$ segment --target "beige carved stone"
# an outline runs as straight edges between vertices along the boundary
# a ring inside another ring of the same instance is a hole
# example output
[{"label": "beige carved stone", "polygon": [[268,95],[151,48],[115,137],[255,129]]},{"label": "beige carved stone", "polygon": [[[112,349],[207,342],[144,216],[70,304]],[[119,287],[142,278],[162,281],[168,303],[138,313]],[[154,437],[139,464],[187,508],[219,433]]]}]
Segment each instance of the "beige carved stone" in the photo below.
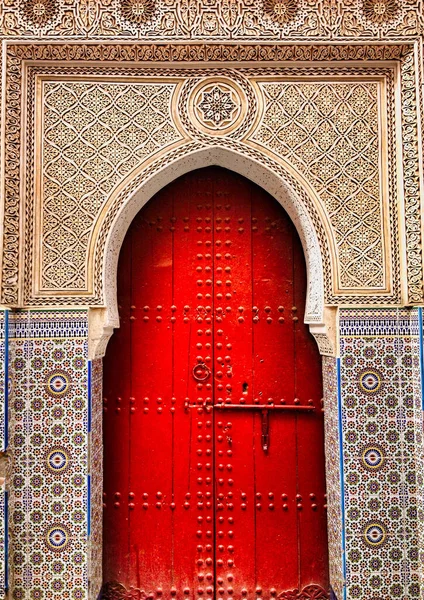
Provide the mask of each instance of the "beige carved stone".
[{"label": "beige carved stone", "polygon": [[[207,148],[225,149],[265,167],[291,186],[310,218],[322,263],[323,306],[327,304],[401,304],[400,264],[404,248],[409,302],[422,302],[422,271],[418,113],[416,100],[419,63],[415,61],[414,44],[332,46],[248,45],[38,44],[10,43],[6,44],[5,183],[5,227],[3,261],[3,302],[10,305],[105,305],[104,264],[108,236],[119,213],[143,183],[180,160],[190,162],[192,154]],[[202,67],[178,69],[174,63],[203,59]],[[397,224],[404,214],[404,242],[398,237]],[[403,132],[403,146],[395,144],[395,130]],[[214,94],[219,110],[214,116],[210,101]],[[284,66],[270,68],[270,61],[284,62]],[[18,198],[25,197],[25,218]],[[216,61],[232,64],[217,68]],[[154,68],[151,57],[161,63]],[[21,218],[25,235],[20,235]],[[26,256],[21,268],[19,256]]]},{"label": "beige carved stone", "polygon": [[0,4],[1,30],[4,35],[33,35],[78,37],[85,36],[93,38],[127,36],[139,39],[170,39],[215,40],[238,39],[248,40],[321,39],[385,37],[393,38],[419,34],[423,27],[423,13],[419,0],[222,0],[218,2],[213,0],[22,0],[18,4],[2,0]]},{"label": "beige carved stone", "polygon": [[315,77],[305,81],[259,80],[258,86],[262,95],[264,108],[257,128],[250,134],[249,139],[286,160],[304,175],[317,192],[327,212],[335,238],[339,269],[336,291],[370,288],[388,290],[390,279],[390,259],[386,262],[387,249],[384,249],[384,218],[389,209],[386,166],[391,164],[393,173],[393,154],[389,162],[385,142],[390,135],[392,142],[388,147],[394,149],[394,131],[388,133],[386,110],[391,102],[385,94],[387,83],[392,89],[387,93],[393,97],[393,88],[388,71],[386,76],[370,82],[370,70],[361,79],[358,72],[355,79],[343,78],[322,83]]},{"label": "beige carved stone", "polygon": [[[332,265],[328,265],[327,296],[356,292],[392,294],[391,257],[397,251],[384,232],[385,214],[395,211],[394,198],[390,198],[386,184],[388,174],[379,164],[388,165],[393,178],[393,152],[389,161],[384,140],[390,137],[385,126],[387,107],[394,103],[393,88],[386,96],[381,88],[391,86],[392,71],[385,69],[373,83],[374,71],[358,72],[356,81],[348,81],[338,69],[322,70],[318,68],[314,79],[302,69],[276,72],[258,79],[256,71],[239,72],[257,89],[257,96],[249,103],[249,94],[230,80],[232,74],[204,77],[204,72],[169,72],[160,78],[160,71],[151,75],[156,81],[149,82],[145,71],[141,79],[117,80],[102,70],[103,78],[93,82],[91,74],[77,80],[36,75],[35,167],[34,248],[31,259],[35,268],[30,277],[35,286],[25,300],[35,304],[38,298],[67,293],[74,296],[89,295],[96,304],[102,297],[95,297],[93,274],[96,239],[109,198],[145,164],[184,143],[192,136],[209,145],[219,135],[221,145],[231,148],[234,142],[227,138],[241,135],[240,142],[258,148],[264,157],[275,155],[304,187],[310,189],[332,249]],[[178,125],[185,122],[185,109],[194,127],[185,134]],[[190,82],[187,105],[176,98],[184,96],[185,82]],[[246,119],[245,136],[237,131]],[[299,82],[285,81],[295,74]],[[179,118],[173,118],[178,102]],[[389,133],[394,148],[393,127]]]}]

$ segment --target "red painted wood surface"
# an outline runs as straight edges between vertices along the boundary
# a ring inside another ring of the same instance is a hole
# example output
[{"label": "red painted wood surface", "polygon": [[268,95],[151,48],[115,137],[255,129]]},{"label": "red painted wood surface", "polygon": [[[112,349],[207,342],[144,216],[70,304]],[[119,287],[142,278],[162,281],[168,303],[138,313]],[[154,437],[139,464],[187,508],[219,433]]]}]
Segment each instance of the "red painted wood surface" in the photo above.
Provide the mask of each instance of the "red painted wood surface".
[{"label": "red painted wood surface", "polygon": [[306,290],[306,275],[302,249],[294,227],[280,205],[265,192],[237,174],[215,167],[189,173],[160,192],[138,213],[124,241],[119,264],[118,283],[121,326],[112,337],[105,360],[104,467],[104,598],[255,599],[269,600],[285,592],[298,591],[280,598],[327,598],[328,573],[321,375],[321,362],[315,342],[303,322]]}]

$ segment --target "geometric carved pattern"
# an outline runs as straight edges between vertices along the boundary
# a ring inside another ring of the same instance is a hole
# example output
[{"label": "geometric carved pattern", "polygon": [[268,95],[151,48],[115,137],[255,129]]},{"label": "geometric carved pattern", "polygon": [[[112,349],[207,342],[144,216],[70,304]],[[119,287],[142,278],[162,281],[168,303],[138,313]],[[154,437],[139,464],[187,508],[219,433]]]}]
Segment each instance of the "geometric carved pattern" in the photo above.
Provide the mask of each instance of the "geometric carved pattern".
[{"label": "geometric carved pattern", "polygon": [[418,114],[421,109],[421,120],[424,116],[423,94],[417,95],[417,68],[414,63],[413,56],[411,52],[402,63],[402,113],[403,167],[403,181],[405,204],[405,228],[407,263],[408,297],[408,302],[412,304],[421,303],[423,299],[423,274],[422,223],[423,208],[420,198],[421,185],[420,174],[420,135],[418,123]]},{"label": "geometric carved pattern", "polygon": [[[404,173],[406,212],[407,265],[410,296],[417,303],[421,302],[422,270],[421,237],[419,225],[419,198],[420,190],[417,145],[417,110],[412,105],[417,75],[412,43],[352,45],[257,45],[239,44],[227,45],[199,44],[174,45],[165,43],[156,45],[138,44],[17,44],[9,43],[5,45],[7,66],[6,85],[7,110],[5,114],[5,212],[3,274],[3,299],[6,304],[19,304],[18,289],[21,281],[18,250],[22,240],[19,235],[21,184],[19,158],[21,154],[20,141],[25,139],[27,160],[26,188],[27,192],[26,243],[27,248],[25,301],[37,306],[48,297],[56,304],[101,303],[101,279],[95,280],[96,298],[82,297],[65,288],[59,298],[52,289],[43,296],[34,297],[32,288],[32,255],[33,202],[31,176],[40,169],[32,165],[32,136],[33,96],[29,95],[21,100],[21,77],[30,74],[28,90],[32,89],[31,72],[64,73],[64,60],[80,73],[87,67],[78,66],[78,61],[94,64],[101,62],[105,65],[96,72],[101,73],[110,67],[115,74],[122,73],[122,65],[150,60],[165,62],[222,62],[231,61],[240,65],[248,61],[289,61],[293,63],[307,61],[326,61],[328,73],[340,67],[331,61],[363,61],[358,74],[385,75],[392,71],[385,65],[377,71],[368,61],[399,61],[401,68],[402,101],[403,107],[401,113],[405,139],[409,135],[410,141],[402,146]],[[387,294],[380,288],[368,288],[365,292],[360,289],[355,297],[349,292],[349,303],[396,303],[400,301],[399,286],[400,282],[396,207],[392,207],[384,217],[391,235],[392,252],[390,257],[388,241],[384,242],[393,272],[393,289],[389,291],[390,279],[386,278]],[[388,108],[388,163],[390,171],[394,164],[393,128],[395,121],[392,107]],[[394,184],[394,177],[389,174],[388,181],[389,191],[387,195],[393,202],[398,188]],[[47,67],[24,66],[24,60],[49,62]],[[149,70],[151,76],[173,73],[156,65],[156,71]],[[27,123],[22,119],[20,109],[28,105]],[[328,298],[330,303],[340,303],[340,295],[336,294]],[[28,137],[21,136],[20,123],[27,126]],[[389,106],[394,96],[390,86],[386,93]],[[305,69],[308,80],[321,67],[315,67],[313,71]],[[244,146],[244,150],[252,155],[253,141]],[[352,73],[352,66],[346,66],[341,72]],[[411,274],[416,283],[413,291],[411,287]],[[202,69],[202,75],[212,73],[206,69]],[[261,153],[268,163],[272,158]],[[258,77],[267,72],[265,68],[258,73]],[[231,145],[226,137],[222,145]],[[101,270],[101,265],[94,264],[93,268]],[[241,74],[240,70],[232,69],[232,73]],[[243,128],[243,124],[237,131],[237,136]],[[391,86],[389,75],[385,79]]]},{"label": "geometric carved pattern", "polygon": [[[171,118],[171,100],[176,83],[168,84],[164,80],[160,83],[64,82],[44,82],[44,104],[43,159],[41,293],[60,289],[74,291],[87,289],[86,268],[88,242],[95,219],[116,184],[142,161],[182,138]],[[286,159],[314,185],[327,209],[337,244],[340,290],[384,289],[385,279],[379,168],[378,83],[333,82],[325,83],[301,83],[263,82],[259,84],[264,96],[264,114],[257,131],[251,139]],[[204,130],[223,127],[222,135],[237,125],[240,103],[236,88],[223,82],[200,87],[196,116]]]},{"label": "geometric carved pattern", "polygon": [[210,82],[202,83],[200,88],[195,95],[193,103],[193,116],[200,126],[206,129],[206,133],[217,134],[221,134],[237,121],[242,111],[243,105],[239,90],[231,83],[217,82],[213,80]]},{"label": "geometric carved pattern", "polygon": [[423,26],[423,14],[420,0],[183,0],[20,0],[16,10],[16,2],[0,0],[0,33],[6,35],[43,34],[47,36],[109,38],[125,35],[141,39],[219,39],[269,40],[294,39],[368,38],[372,36],[399,37],[419,34]]},{"label": "geometric carved pattern", "polygon": [[340,289],[371,287],[384,288],[384,270],[382,266],[384,259],[380,189],[380,165],[378,92],[380,86],[375,82],[361,83],[349,82],[337,83],[333,81],[328,83],[282,83],[259,83],[264,96],[265,110],[259,127],[251,138],[290,162],[295,168],[299,169],[314,186],[325,205],[334,230],[339,258]]},{"label": "geometric carved pattern", "polygon": [[84,290],[86,285],[85,270],[88,243],[94,221],[114,186],[134,168],[155,152],[178,140],[181,136],[170,118],[170,101],[176,84],[132,83],[44,82],[43,185],[43,242],[41,288],[45,290],[53,289]]}]

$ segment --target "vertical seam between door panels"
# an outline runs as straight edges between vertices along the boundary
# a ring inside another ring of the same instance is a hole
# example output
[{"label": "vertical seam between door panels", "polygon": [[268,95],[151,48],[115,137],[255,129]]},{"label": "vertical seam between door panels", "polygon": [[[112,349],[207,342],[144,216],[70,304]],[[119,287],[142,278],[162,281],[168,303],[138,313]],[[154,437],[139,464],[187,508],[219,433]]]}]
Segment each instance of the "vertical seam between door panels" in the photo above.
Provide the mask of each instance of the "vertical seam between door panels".
[{"label": "vertical seam between door panels", "polygon": [[[132,397],[133,387],[133,322],[130,318],[129,321],[130,326],[129,329],[129,371],[130,375],[129,388],[129,396]],[[128,433],[128,482],[127,499],[131,486],[132,477],[131,466],[131,453],[132,443],[131,445],[132,431],[129,405],[128,408]],[[129,310],[133,303],[133,239],[134,237],[132,228],[131,227],[130,237],[131,235],[130,246],[130,296],[129,301],[130,305]],[[129,508],[127,508],[127,516],[129,524],[128,531],[128,575],[130,572],[130,560],[131,538],[131,519],[129,513]],[[138,563],[137,574],[137,582],[139,585],[140,579],[140,575],[139,570],[140,566]]]},{"label": "vertical seam between door panels", "polygon": [[[189,317],[188,351],[187,364],[185,397],[191,405],[191,399],[189,396],[189,381],[191,380],[190,365],[195,364],[192,360],[192,340],[193,326],[194,312],[192,312],[193,317]],[[192,448],[193,440],[193,418],[191,408],[188,411],[189,420],[188,463],[187,467],[188,471],[188,489],[190,489],[191,481]],[[186,187],[189,187],[189,194],[187,195],[189,199],[188,208],[189,226],[192,227],[191,221],[193,213],[192,209],[193,201],[193,178],[186,175],[185,177],[186,183]],[[188,255],[190,260],[192,249],[190,249],[190,244],[188,244]],[[189,239],[192,243],[191,235],[188,235]],[[194,277],[194,271],[192,271],[192,277]],[[190,291],[192,288],[190,285]]]},{"label": "vertical seam between door panels", "polygon": [[[254,360],[253,360],[255,349],[255,342],[253,322],[254,291],[254,250],[252,224],[253,189],[250,185],[250,225],[249,223],[251,239],[251,299],[252,317],[251,321],[252,335],[252,370],[251,368],[252,376],[252,401],[254,401],[254,393],[255,389],[254,382],[255,381],[254,374]],[[256,413],[253,412],[251,421],[252,427],[253,451],[253,457],[254,473],[253,471],[254,483],[253,513],[254,517],[254,537],[255,541],[254,546],[255,549],[254,558],[255,588],[258,584],[257,577],[257,547],[256,540],[257,536],[256,525],[256,512],[255,508],[256,488],[256,456],[255,439]]]}]

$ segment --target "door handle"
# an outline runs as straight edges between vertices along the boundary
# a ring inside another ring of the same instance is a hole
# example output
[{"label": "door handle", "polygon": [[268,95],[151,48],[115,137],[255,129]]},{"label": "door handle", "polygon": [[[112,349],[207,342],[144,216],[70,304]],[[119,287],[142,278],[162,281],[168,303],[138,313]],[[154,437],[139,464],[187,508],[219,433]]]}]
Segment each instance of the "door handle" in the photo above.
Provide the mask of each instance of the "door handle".
[{"label": "door handle", "polygon": [[208,366],[204,363],[197,363],[193,368],[192,373],[195,380],[201,382],[206,381],[209,377],[211,373],[211,372]]}]

